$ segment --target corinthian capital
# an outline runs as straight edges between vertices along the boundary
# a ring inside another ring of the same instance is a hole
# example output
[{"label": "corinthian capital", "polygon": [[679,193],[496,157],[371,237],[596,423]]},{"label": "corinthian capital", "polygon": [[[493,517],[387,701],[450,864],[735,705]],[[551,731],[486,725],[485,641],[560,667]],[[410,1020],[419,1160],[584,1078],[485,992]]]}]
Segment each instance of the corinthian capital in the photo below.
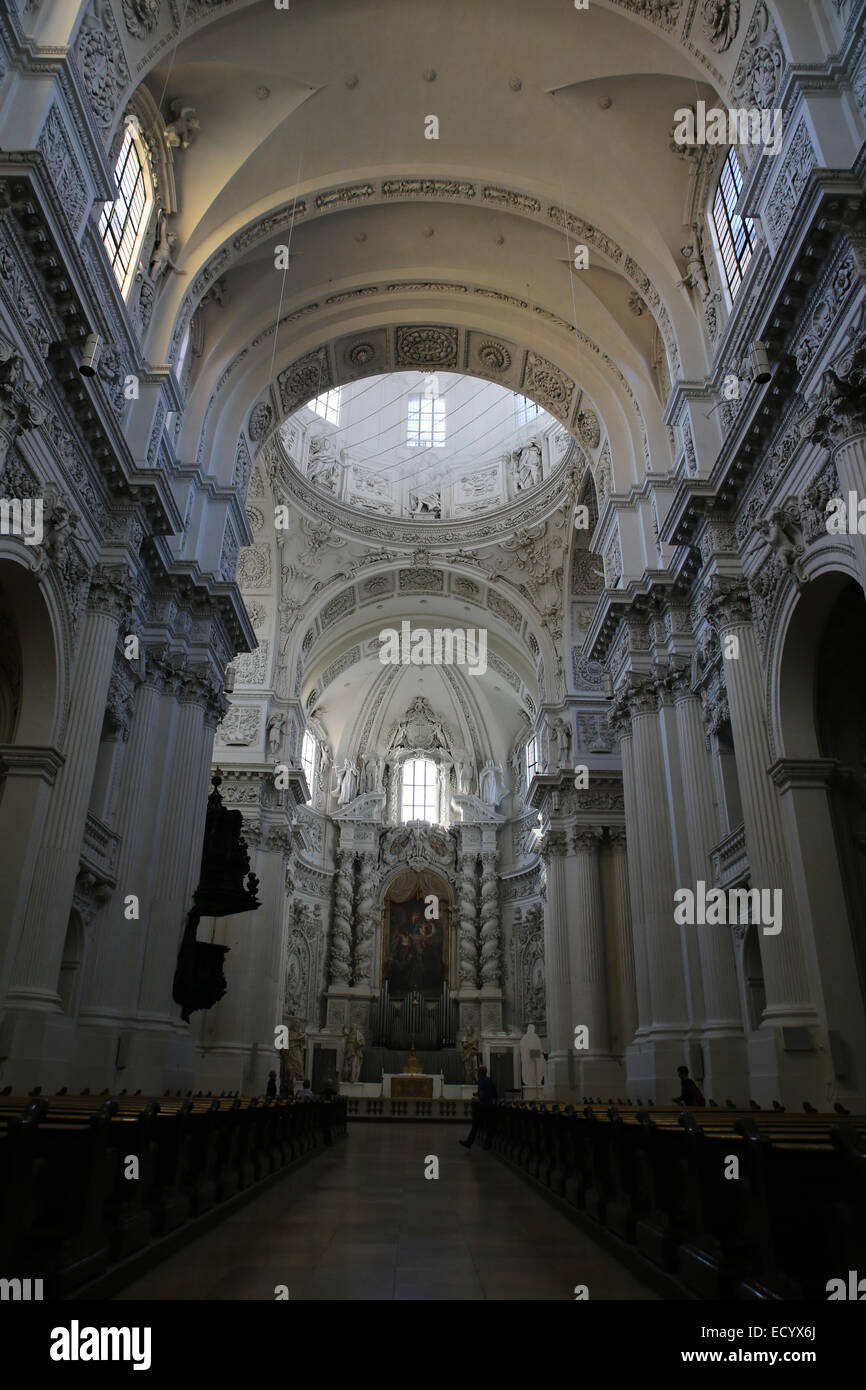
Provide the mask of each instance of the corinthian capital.
[{"label": "corinthian capital", "polygon": [[141,592],[129,567],[122,563],[115,564],[99,564],[93,569],[87,603],[88,611],[102,613],[115,619],[119,622],[126,618],[140,596]]},{"label": "corinthian capital", "polygon": [[556,830],[548,830],[541,840],[539,846],[539,852],[545,861],[557,856],[564,857],[567,852],[568,845],[566,831]]},{"label": "corinthian capital", "polygon": [[702,617],[709,619],[719,631],[751,623],[753,616],[747,586],[744,580],[713,575],[706,586],[699,602],[699,611]]},{"label": "corinthian capital", "polygon": [[599,850],[600,838],[599,833],[593,829],[579,826],[572,831],[572,847],[575,853],[582,854],[594,854]]}]

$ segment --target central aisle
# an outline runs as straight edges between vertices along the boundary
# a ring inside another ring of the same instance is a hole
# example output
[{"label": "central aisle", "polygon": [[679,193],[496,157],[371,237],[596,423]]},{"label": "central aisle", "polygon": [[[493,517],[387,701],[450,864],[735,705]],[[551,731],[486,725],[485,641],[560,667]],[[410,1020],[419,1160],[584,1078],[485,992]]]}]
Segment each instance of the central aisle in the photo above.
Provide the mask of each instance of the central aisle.
[{"label": "central aisle", "polygon": [[[374,1300],[485,1299],[574,1300],[574,1285],[586,1284],[590,1299],[655,1299],[655,1293],[593,1242],[510,1169],[478,1146],[467,1152],[457,1141],[468,1133],[463,1126],[403,1123],[350,1123],[348,1136],[117,1295],[122,1299],[274,1299],[275,1285],[287,1285],[291,1300]],[[439,1179],[424,1178],[431,1156],[439,1159]]]}]

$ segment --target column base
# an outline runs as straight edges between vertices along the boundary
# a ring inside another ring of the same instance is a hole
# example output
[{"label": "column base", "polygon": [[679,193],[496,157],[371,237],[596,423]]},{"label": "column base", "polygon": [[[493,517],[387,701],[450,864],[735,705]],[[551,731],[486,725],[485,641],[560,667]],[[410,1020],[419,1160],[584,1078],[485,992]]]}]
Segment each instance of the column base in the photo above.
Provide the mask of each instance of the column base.
[{"label": "column base", "polygon": [[749,1062],[745,1036],[719,1036],[700,1037],[699,1042],[704,1063],[704,1078],[696,1078],[707,1100],[713,1099],[721,1108],[729,1098],[738,1106],[748,1105],[748,1091]]},{"label": "column base", "polygon": [[644,1103],[651,1102],[661,1105],[669,1105],[680,1089],[677,1068],[681,1065],[689,1065],[684,1039],[656,1039],[648,1037],[639,1043],[634,1043],[626,1049],[626,1079],[627,1093],[634,1103],[638,1098]]},{"label": "column base", "polygon": [[40,1010],[14,1011],[8,1008],[3,1021],[3,1051],[6,1055],[0,1061],[0,1083],[11,1086],[14,1094],[26,1094],[39,1085],[45,1095],[50,1095],[66,1085],[71,1091],[79,1091],[88,1085],[93,1086],[89,1075],[85,1080],[81,1064],[70,1060],[77,1056],[75,1020],[58,1013],[47,1013]]},{"label": "column base", "polygon": [[601,1096],[603,1100],[620,1098],[625,1099],[626,1072],[623,1064],[610,1055],[582,1056],[580,1052],[576,1052],[573,1069],[575,1090],[582,1096]]},{"label": "column base", "polygon": [[545,1078],[542,1090],[544,1099],[572,1103],[581,1098],[583,1092],[578,1093],[574,1080],[573,1054],[562,1052],[552,1052],[547,1056]]},{"label": "column base", "polygon": [[194,1088],[195,1072],[195,1042],[191,1032],[184,1024],[182,1033],[176,1026],[167,1025],[163,1028],[139,1028],[131,1030],[125,1085],[130,1090],[140,1089],[144,1095],[159,1096],[166,1091],[180,1091],[182,1095]]},{"label": "column base", "polygon": [[[251,1067],[252,1045],[230,1045],[196,1047],[193,1089],[216,1094],[225,1091],[264,1095],[268,1072],[272,1069],[279,1073],[278,1054],[273,1050],[271,1059],[258,1054],[258,1067]],[[264,1072],[260,1087],[258,1072]]]},{"label": "column base", "polygon": [[779,1101],[788,1109],[801,1113],[803,1101],[807,1101],[821,1111],[828,1108],[828,1097],[835,1085],[829,1051],[825,1042],[820,1051],[817,1030],[810,1030],[816,1045],[809,1051],[787,1050],[782,1029],[763,1027],[747,1041],[750,1097],[764,1108],[769,1108],[773,1101]]}]

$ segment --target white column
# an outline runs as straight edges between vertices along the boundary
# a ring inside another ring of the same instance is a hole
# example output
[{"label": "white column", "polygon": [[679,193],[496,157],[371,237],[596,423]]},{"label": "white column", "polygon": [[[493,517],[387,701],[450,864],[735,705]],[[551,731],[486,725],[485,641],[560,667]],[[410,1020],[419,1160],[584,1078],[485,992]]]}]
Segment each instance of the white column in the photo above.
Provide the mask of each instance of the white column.
[{"label": "white column", "polygon": [[569,956],[571,968],[572,1046],[576,1026],[585,1025],[588,1030],[588,1048],[575,1050],[576,1088],[581,1093],[607,1092],[622,1085],[624,1074],[610,1054],[610,1033],[598,834],[593,829],[577,828],[571,832],[571,854],[565,863],[569,890]]},{"label": "white column", "polygon": [[636,1029],[627,1043],[639,1049],[641,1040],[650,1028],[651,1010],[645,934],[643,872],[641,861],[640,821],[635,780],[631,716],[627,702],[621,695],[614,704],[612,721],[617,732],[622,766],[624,805],[626,822],[628,891],[634,964],[636,1017]]},{"label": "white column", "polygon": [[53,1012],[60,1010],[57,982],[82,845],[120,619],[127,614],[135,592],[125,565],[98,566],[93,575],[85,619],[81,629],[64,741],[65,763],[59,773],[48,806],[7,1001],[8,1007]]},{"label": "white column", "polygon": [[[743,1092],[747,1074],[746,1050],[731,928],[704,924],[681,929],[695,932],[699,952],[705,1014],[701,1039],[705,1064],[704,1093],[721,1103],[729,1097],[743,1104],[748,1098]],[[700,879],[710,886],[714,879],[709,851],[720,838],[720,827],[714,807],[714,787],[712,767],[707,749],[699,698],[693,694],[685,676],[676,687],[675,707],[681,756],[682,785],[685,801],[691,871],[691,887]]]},{"label": "white column", "polygon": [[[116,870],[117,884],[112,899],[96,919],[88,956],[79,1012],[80,1045],[86,1057],[93,1085],[115,1087],[116,1032],[128,1023],[135,996],[141,924],[124,916],[124,902],[130,893],[141,893],[141,885],[149,879],[148,871],[135,872],[143,853],[150,857],[158,823],[159,785],[153,786],[157,765],[153,755],[162,679],[151,655],[147,655],[147,677],[137,690],[128,741],[118,782],[114,827],[120,841]],[[125,1074],[120,1084],[129,1084]]]},{"label": "white column", "polygon": [[610,835],[607,859],[609,893],[606,897],[604,910],[605,938],[608,944],[609,990],[612,1052],[624,1058],[626,1050],[632,1043],[637,1025],[637,1003],[635,985],[635,965],[629,893],[629,883],[626,835],[624,829],[613,829]]},{"label": "white column", "polygon": [[568,908],[565,861],[567,846],[566,831],[558,829],[549,829],[541,842],[541,851],[546,867],[546,888],[544,912],[544,940],[548,1046],[549,1050],[545,1081],[545,1095],[551,1098],[572,1098],[572,1058],[574,1038],[572,1018],[572,992],[568,942]]},{"label": "white column", "polygon": [[652,681],[643,681],[632,688],[634,771],[640,832],[647,961],[649,975],[652,1018],[650,1033],[655,1039],[682,1039],[686,1032],[686,1000],[680,937],[674,918],[675,874],[665,788],[665,777],[659,726],[656,692]]}]

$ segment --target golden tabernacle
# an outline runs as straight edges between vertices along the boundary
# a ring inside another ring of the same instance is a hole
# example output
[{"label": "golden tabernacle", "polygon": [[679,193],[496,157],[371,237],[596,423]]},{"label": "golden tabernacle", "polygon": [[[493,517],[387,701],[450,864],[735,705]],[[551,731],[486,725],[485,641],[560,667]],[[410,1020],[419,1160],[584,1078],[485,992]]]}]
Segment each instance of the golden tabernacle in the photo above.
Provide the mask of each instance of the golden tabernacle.
[{"label": "golden tabernacle", "polygon": [[411,1048],[407,1062],[402,1069],[402,1073],[405,1075],[419,1074],[423,1073],[423,1068],[413,1049],[415,1048]]}]

